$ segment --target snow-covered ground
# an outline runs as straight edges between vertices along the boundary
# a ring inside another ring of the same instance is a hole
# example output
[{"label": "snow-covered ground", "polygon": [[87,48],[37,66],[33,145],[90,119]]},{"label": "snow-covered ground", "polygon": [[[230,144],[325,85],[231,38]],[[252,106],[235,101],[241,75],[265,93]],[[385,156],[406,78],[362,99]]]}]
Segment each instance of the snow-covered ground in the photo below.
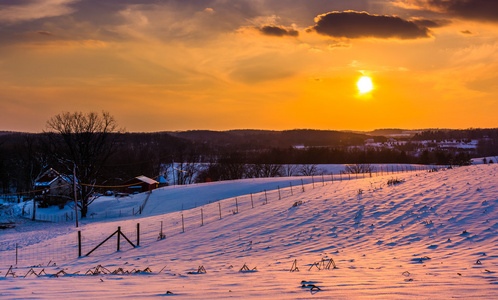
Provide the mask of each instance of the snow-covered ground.
[{"label": "snow-covered ground", "polygon": [[[260,299],[428,299],[469,298],[490,299],[498,296],[498,211],[498,164],[462,167],[431,172],[409,172],[323,183],[318,176],[314,184],[300,185],[300,178],[256,179],[157,189],[151,194],[142,215],[114,218],[98,218],[99,211],[113,202],[117,208],[126,200],[142,204],[146,195],[96,202],[93,207],[94,217],[82,222],[77,230],[72,222],[58,223],[20,222],[16,228],[0,230],[0,298],[14,299],[107,298],[156,298],[170,296],[181,299],[214,299],[227,298]],[[132,243],[136,243],[136,223],[140,223],[140,246],[133,248],[121,237],[121,250],[116,253],[116,236],[88,256],[78,258],[77,231],[82,231],[83,256],[119,227]],[[100,265],[106,268],[96,275],[84,275],[95,270]],[[16,266],[14,243],[18,243],[19,260]],[[187,209],[185,199],[195,203],[195,208]],[[399,179],[401,183],[388,185],[390,179]],[[158,239],[162,221],[164,239]],[[277,189],[269,187],[276,184],[280,186],[280,196]],[[244,264],[252,271],[240,271]],[[291,191],[289,182],[296,180]],[[114,270],[119,274],[104,274]],[[131,275],[120,271],[134,271]],[[183,211],[178,203],[184,203]]]},{"label": "snow-covered ground", "polygon": [[[261,192],[265,190],[270,191],[303,184],[317,183],[334,180],[339,181],[352,178],[369,176],[369,174],[348,175],[343,173],[347,165],[341,164],[317,164],[315,173],[324,175],[264,178],[225,181],[209,183],[194,184],[186,186],[180,186],[176,185],[154,190],[147,202],[145,215],[156,215],[193,208],[223,199]],[[99,221],[105,218],[117,218],[121,217],[128,218],[136,214],[148,196],[143,193],[124,197],[104,196],[99,197],[89,208],[88,217],[88,222]],[[36,219],[54,222],[64,221],[74,215],[74,207],[70,201],[63,210],[55,206],[36,210]],[[424,169],[430,169],[436,166],[401,164],[376,164],[371,167],[375,177],[375,172],[393,174]],[[18,212],[24,210],[26,218],[31,218],[33,210],[32,201],[28,201],[16,207]]]}]

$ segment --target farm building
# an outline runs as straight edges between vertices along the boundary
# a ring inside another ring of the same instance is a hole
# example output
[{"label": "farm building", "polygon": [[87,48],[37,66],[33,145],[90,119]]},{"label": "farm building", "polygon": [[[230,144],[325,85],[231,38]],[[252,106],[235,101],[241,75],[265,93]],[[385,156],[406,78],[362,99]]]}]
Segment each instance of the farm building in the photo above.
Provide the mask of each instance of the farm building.
[{"label": "farm building", "polygon": [[151,191],[159,186],[159,182],[155,180],[148,177],[141,175],[143,176],[138,176],[125,182],[124,185],[126,186],[124,192],[131,193],[131,194],[144,192],[149,191]]},{"label": "farm building", "polygon": [[64,205],[67,201],[72,199],[72,176],[64,175],[51,168],[40,175],[34,182],[35,198],[40,204],[40,206],[45,207],[53,205]]}]

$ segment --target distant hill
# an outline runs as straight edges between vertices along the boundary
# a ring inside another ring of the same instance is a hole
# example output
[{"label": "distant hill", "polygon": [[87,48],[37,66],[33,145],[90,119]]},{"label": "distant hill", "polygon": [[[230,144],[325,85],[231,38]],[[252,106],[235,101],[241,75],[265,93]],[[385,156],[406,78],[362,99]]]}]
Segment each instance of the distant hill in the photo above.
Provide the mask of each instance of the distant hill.
[{"label": "distant hill", "polygon": [[[186,139],[198,143],[205,143],[213,145],[225,146],[232,145],[232,146],[246,149],[263,148],[286,148],[299,145],[306,146],[340,146],[359,145],[363,144],[366,139],[372,138],[372,136],[363,133],[323,130],[299,129],[293,130],[278,131],[262,130],[243,130],[213,131],[203,130],[176,132],[167,132],[173,136]],[[382,137],[377,138],[382,140]]]},{"label": "distant hill", "polygon": [[5,135],[7,135],[15,133],[16,132],[8,131],[0,131],[0,136]]}]

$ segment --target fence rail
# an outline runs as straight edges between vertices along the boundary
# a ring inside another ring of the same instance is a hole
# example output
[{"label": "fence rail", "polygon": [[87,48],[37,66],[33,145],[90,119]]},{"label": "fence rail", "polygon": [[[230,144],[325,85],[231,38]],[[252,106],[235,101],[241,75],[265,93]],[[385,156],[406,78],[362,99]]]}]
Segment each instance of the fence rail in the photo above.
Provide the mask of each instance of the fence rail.
[{"label": "fence rail", "polygon": [[[434,170],[435,166],[427,166],[423,168],[406,168],[395,167],[388,169],[380,169],[373,172],[358,174],[334,174],[314,176],[301,180],[299,186],[290,182],[286,187],[278,185],[272,190],[263,190],[245,195],[217,201],[180,211],[169,213],[163,218],[151,217],[141,219],[140,226],[141,238],[137,230],[133,227],[120,226],[120,232],[127,237],[132,237],[137,241],[142,240],[146,244],[188,231],[194,230],[198,228],[236,214],[242,213],[255,207],[260,206],[292,196],[326,184],[376,176],[388,175],[403,172]],[[50,244],[46,241],[35,244],[29,244],[29,241],[0,241],[0,265],[39,265],[43,266],[74,259],[83,253],[93,251],[91,256],[111,254],[116,251],[116,243],[106,243],[94,250],[90,249],[98,244],[117,228],[107,223],[100,223],[81,230],[81,236],[66,234],[50,238]],[[44,216],[36,212],[36,219],[48,222],[64,222],[73,220],[73,213],[56,216]],[[122,240],[120,246],[121,252],[134,248]],[[146,201],[144,201],[141,206],[142,211]],[[133,215],[134,210],[128,214]]]}]

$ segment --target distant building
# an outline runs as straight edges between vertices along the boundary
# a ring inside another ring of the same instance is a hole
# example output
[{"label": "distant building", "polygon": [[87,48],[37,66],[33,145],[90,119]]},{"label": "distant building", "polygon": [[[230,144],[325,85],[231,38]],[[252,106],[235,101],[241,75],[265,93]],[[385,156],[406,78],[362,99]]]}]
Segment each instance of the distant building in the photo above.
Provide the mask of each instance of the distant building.
[{"label": "distant building", "polygon": [[39,201],[41,207],[46,207],[50,206],[55,205],[63,206],[68,200],[72,200],[71,196],[73,191],[72,186],[72,176],[69,176],[62,174],[51,168],[43,173],[36,179],[34,183],[35,197],[36,201]]},{"label": "distant building", "polygon": [[124,193],[125,192],[129,193],[131,194],[144,192],[149,191],[151,191],[159,186],[159,182],[155,180],[148,177],[141,175],[143,176],[138,176],[129,180],[123,183],[126,185]]},{"label": "distant building", "polygon": [[158,186],[158,187],[162,187],[170,185],[169,184],[165,177],[162,175],[161,175],[157,178]]}]

